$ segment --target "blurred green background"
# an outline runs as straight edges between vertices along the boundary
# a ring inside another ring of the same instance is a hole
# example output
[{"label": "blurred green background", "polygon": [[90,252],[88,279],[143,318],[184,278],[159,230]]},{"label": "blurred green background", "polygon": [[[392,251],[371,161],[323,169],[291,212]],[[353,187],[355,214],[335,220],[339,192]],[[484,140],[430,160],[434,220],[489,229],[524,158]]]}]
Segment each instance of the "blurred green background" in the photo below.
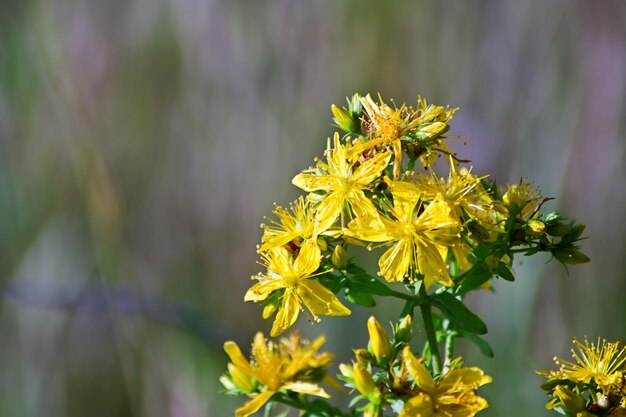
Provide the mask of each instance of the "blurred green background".
[{"label": "blurred green background", "polygon": [[[461,107],[453,122],[452,133],[473,138],[460,153],[473,161],[475,173],[489,173],[502,183],[526,175],[557,200],[547,206],[588,225],[583,247],[593,263],[567,270],[546,258],[521,259],[515,283],[496,281],[496,292],[471,295],[471,305],[486,319],[496,358],[481,358],[473,346],[461,347],[468,363],[482,366],[496,381],[482,391],[492,406],[480,416],[548,416],[535,369],[552,367],[552,355],[567,356],[571,337],[626,337],[626,3],[622,1],[356,1],[90,0],[4,0],[0,1],[0,416],[228,416],[243,400],[223,397],[217,379],[227,363],[221,344],[231,338],[246,348],[257,330],[269,331],[271,322],[261,320],[261,307],[242,302],[251,275],[259,270],[255,248],[261,234],[258,225],[276,202],[285,204],[299,195],[290,179],[320,155],[332,130],[330,106],[355,92],[379,92],[386,98],[415,103],[418,91],[431,102]],[[354,319],[326,319],[314,328],[301,320],[298,325],[307,335],[328,334],[327,348],[347,360],[353,347],[367,344],[365,321],[372,310],[354,309]],[[376,309],[383,321],[397,317],[399,307],[384,302]]]}]

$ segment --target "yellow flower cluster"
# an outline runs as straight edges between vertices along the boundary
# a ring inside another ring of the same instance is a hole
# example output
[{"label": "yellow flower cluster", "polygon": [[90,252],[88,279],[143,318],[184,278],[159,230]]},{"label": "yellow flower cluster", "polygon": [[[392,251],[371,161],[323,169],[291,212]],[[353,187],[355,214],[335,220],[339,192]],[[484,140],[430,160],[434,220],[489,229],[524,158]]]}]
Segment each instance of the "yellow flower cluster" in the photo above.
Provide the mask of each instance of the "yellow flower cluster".
[{"label": "yellow flower cluster", "polygon": [[541,386],[552,396],[552,400],[546,405],[548,409],[562,409],[578,417],[605,416],[615,416],[626,415],[626,346],[618,342],[613,343],[598,339],[596,343],[591,343],[585,338],[584,344],[574,338],[576,350],[572,349],[573,361],[557,358],[553,359],[561,368],[556,371],[539,371],[538,373],[550,379]]},{"label": "yellow flower cluster", "polygon": [[[450,362],[445,372],[435,378],[424,364],[424,359],[417,359],[407,345],[400,351],[392,349],[387,333],[373,316],[368,320],[368,330],[370,337],[369,355],[358,350],[356,361],[352,365],[342,364],[340,368],[344,380],[348,381],[368,403],[361,409],[366,417],[381,416],[385,403],[400,401],[403,405],[397,416],[402,417],[444,417],[455,416],[472,417],[488,406],[487,401],[475,393],[478,388],[492,381],[481,369],[474,367],[468,368],[462,366],[462,361],[460,357]],[[395,331],[396,338],[406,324],[404,319]],[[376,368],[383,368],[386,376],[382,377]],[[400,352],[400,360],[393,357]]]},{"label": "yellow flower cluster", "polygon": [[325,373],[324,368],[334,356],[328,353],[316,353],[325,341],[325,337],[320,337],[311,343],[301,340],[297,334],[292,334],[290,338],[282,338],[277,344],[266,340],[262,333],[257,333],[253,342],[250,362],[245,358],[237,344],[231,341],[225,343],[224,348],[232,362],[228,364],[228,374],[224,375],[220,380],[225,387],[232,391],[239,391],[253,398],[234,412],[237,417],[245,417],[256,412],[275,394],[279,392],[295,392],[329,398],[329,394],[315,383],[330,377]]},{"label": "yellow flower cluster", "polygon": [[[312,321],[318,321],[320,315],[349,315],[349,311],[334,294],[314,278],[329,273],[331,268],[321,265],[326,255],[344,249],[345,244],[359,241],[390,246],[379,259],[379,274],[390,282],[411,282],[422,278],[427,287],[436,282],[445,286],[453,286],[447,262],[453,258],[462,270],[472,267],[467,258],[471,250],[472,237],[464,223],[471,221],[487,234],[499,231],[499,214],[495,211],[493,202],[481,185],[482,178],[458,166],[444,140],[450,119],[456,110],[427,104],[420,96],[417,108],[408,107],[392,108],[381,100],[377,104],[369,95],[359,100],[364,110],[360,120],[363,130],[355,140],[348,136],[342,140],[337,132],[329,142],[323,158],[312,167],[295,176],[292,183],[309,194],[306,198],[300,197],[288,208],[278,207],[273,211],[277,219],[261,226],[264,231],[259,251],[267,271],[252,277],[259,281],[246,293],[245,300],[265,303],[264,317],[276,316],[271,335],[277,336],[291,326],[306,308]],[[429,173],[416,176],[403,168],[404,154],[414,159],[419,156],[429,166]],[[447,155],[450,171],[447,179],[438,177],[430,167],[437,154]],[[347,110],[332,106],[337,120],[347,120]]]}]

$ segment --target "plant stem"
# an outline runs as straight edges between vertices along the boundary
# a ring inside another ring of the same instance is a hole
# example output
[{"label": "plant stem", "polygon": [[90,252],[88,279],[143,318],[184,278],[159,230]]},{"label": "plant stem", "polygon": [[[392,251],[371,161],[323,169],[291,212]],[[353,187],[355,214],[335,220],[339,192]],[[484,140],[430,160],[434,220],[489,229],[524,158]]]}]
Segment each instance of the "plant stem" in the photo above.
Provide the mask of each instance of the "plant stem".
[{"label": "plant stem", "polygon": [[441,374],[442,366],[441,358],[437,341],[436,333],[432,316],[431,307],[426,290],[424,285],[421,285],[419,290],[420,304],[420,309],[423,321],[432,358],[433,374]]},{"label": "plant stem", "polygon": [[389,290],[392,291],[387,295],[401,299],[412,302],[415,306],[419,305],[422,301],[421,297],[415,295],[403,293],[398,291],[393,290]]}]

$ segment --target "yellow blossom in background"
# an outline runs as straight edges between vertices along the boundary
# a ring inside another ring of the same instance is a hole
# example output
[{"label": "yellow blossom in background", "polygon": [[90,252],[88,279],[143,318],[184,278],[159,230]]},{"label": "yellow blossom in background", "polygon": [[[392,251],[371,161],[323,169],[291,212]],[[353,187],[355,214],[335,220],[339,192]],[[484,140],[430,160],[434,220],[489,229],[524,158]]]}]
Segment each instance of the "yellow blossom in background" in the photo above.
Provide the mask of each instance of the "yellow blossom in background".
[{"label": "yellow blossom in background", "polygon": [[265,300],[275,291],[284,290],[281,300],[281,306],[276,316],[271,332],[271,336],[277,336],[293,325],[304,305],[308,308],[316,322],[319,315],[341,316],[350,314],[350,310],[343,305],[332,292],[318,282],[311,279],[319,267],[321,259],[321,252],[315,241],[309,240],[304,243],[295,259],[285,247],[272,248],[267,253],[262,253],[263,263],[267,268],[267,274],[260,274],[254,277],[260,281],[250,288],[245,295],[244,300],[258,302]]},{"label": "yellow blossom in background", "polygon": [[626,360],[626,347],[622,346],[617,342],[613,343],[598,339],[596,343],[591,343],[585,338],[584,344],[575,339],[573,342],[577,350],[572,349],[571,352],[575,362],[570,361],[558,358],[554,359],[557,364],[562,366],[558,371],[541,371],[540,374],[561,379],[566,379],[575,382],[589,383],[593,380],[606,391],[611,387],[619,385],[624,371]]},{"label": "yellow blossom in background", "polygon": [[398,417],[472,417],[488,406],[487,401],[474,392],[481,386],[492,381],[491,377],[484,374],[482,370],[476,367],[468,368],[458,368],[454,367],[460,362],[460,358],[452,362],[450,369],[435,380],[427,369],[411,352],[408,347],[404,349],[402,357],[404,366],[413,379],[418,389],[418,394],[407,400],[401,412]]},{"label": "yellow blossom in background", "polygon": [[225,342],[224,349],[229,356],[232,362],[229,366],[229,375],[222,377],[223,383],[228,381],[232,382],[235,378],[232,371],[234,368],[239,374],[239,378],[243,375],[250,380],[256,380],[262,387],[259,393],[254,394],[252,399],[235,411],[236,417],[246,417],[256,412],[275,394],[280,391],[290,391],[324,397],[330,397],[320,386],[310,379],[311,371],[322,369],[334,356],[327,353],[317,354],[318,350],[325,341],[325,337],[320,337],[311,343],[301,340],[297,334],[281,339],[278,344],[266,340],[260,331],[255,337],[252,346],[250,362],[245,358],[237,344],[231,341]]},{"label": "yellow blossom in background", "polygon": [[392,218],[381,216],[379,222],[374,222],[361,218],[354,219],[345,233],[367,242],[393,242],[393,246],[383,254],[379,261],[380,274],[388,281],[402,281],[406,278],[412,279],[417,272],[424,276],[424,282],[427,288],[435,281],[446,286],[453,286],[445,261],[440,253],[437,241],[458,234],[454,229],[458,224],[450,215],[450,210],[447,204],[438,198],[424,207],[420,200],[420,190],[415,184],[401,181],[388,181],[393,197],[393,206],[388,208]]},{"label": "yellow blossom in background", "polygon": [[264,231],[262,238],[262,244],[259,251],[266,251],[272,248],[282,246],[294,240],[302,241],[312,237],[314,229],[314,213],[310,206],[310,202],[301,196],[296,201],[290,204],[289,210],[278,205],[273,212],[278,218],[278,221],[272,220],[269,225],[265,224],[261,226]]},{"label": "yellow blossom in background", "polygon": [[358,160],[359,155],[355,154],[350,143],[342,144],[337,133],[334,134],[333,149],[329,146],[325,154],[327,162],[319,161],[316,166],[295,176],[291,183],[308,192],[322,191],[326,193],[321,197],[321,201],[316,205],[315,226],[314,234],[320,233],[331,227],[338,217],[342,216],[344,206],[346,202],[357,216],[367,215],[372,216],[378,211],[363,191],[371,189],[373,181],[381,177],[383,171],[387,166],[391,157],[391,152],[383,152],[363,161]]}]

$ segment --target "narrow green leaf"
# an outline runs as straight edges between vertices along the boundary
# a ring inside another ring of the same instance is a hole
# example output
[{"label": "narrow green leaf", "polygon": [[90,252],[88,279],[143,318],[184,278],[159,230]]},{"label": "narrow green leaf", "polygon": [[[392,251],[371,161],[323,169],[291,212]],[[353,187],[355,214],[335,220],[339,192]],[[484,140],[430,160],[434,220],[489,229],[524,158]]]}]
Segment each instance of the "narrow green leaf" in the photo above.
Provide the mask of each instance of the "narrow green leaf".
[{"label": "narrow green leaf", "polygon": [[496,271],[497,275],[508,281],[512,281],[511,282],[515,280],[515,278],[512,272],[509,268],[505,263],[500,262],[497,267],[495,273]]},{"label": "narrow green leaf", "polygon": [[484,262],[477,262],[473,267],[458,278],[458,282],[455,288],[455,293],[462,296],[473,290],[478,288],[490,279],[494,275]]},{"label": "narrow green leaf", "polygon": [[454,325],[460,329],[476,334],[487,334],[487,328],[485,324],[477,315],[472,312],[459,300],[449,293],[444,292],[433,295],[432,300],[432,305],[438,308],[450,321]]}]

